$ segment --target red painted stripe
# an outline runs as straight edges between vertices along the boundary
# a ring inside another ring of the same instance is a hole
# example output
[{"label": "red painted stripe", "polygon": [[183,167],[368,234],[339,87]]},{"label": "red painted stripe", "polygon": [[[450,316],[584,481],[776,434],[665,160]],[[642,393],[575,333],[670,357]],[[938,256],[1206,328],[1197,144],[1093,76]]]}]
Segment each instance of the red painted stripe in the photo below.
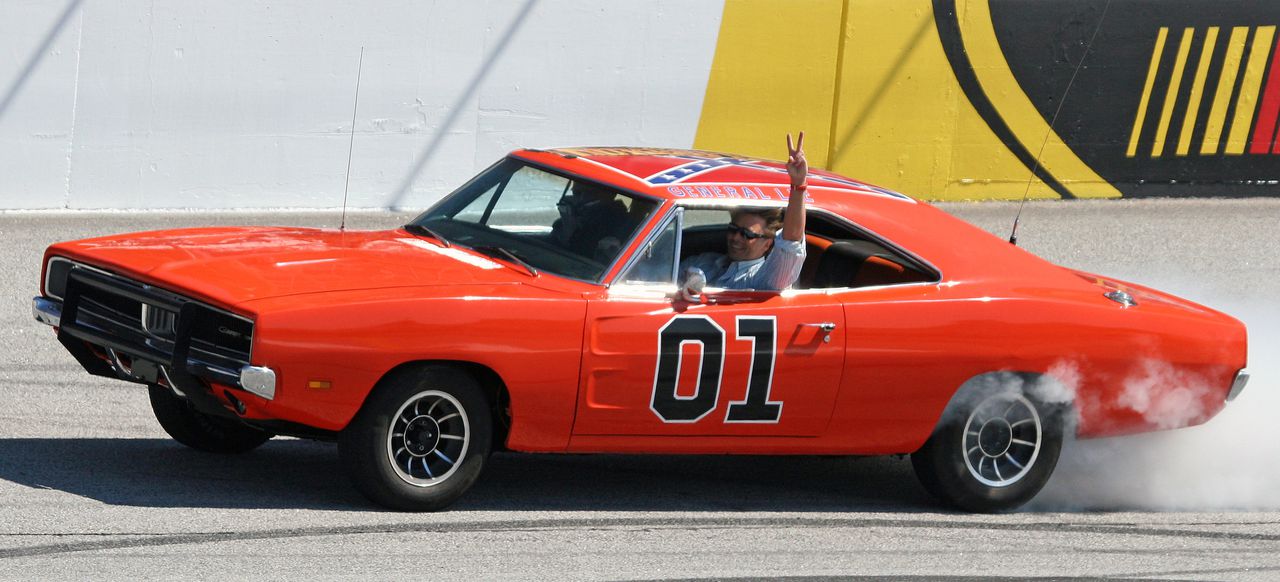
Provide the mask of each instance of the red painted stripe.
[{"label": "red painted stripe", "polygon": [[1250,145],[1249,154],[1264,154],[1275,150],[1276,144],[1272,142],[1275,135],[1277,118],[1280,114],[1280,38],[1277,38],[1276,48],[1273,52],[1273,57],[1269,68],[1267,81],[1258,116],[1254,135]]}]

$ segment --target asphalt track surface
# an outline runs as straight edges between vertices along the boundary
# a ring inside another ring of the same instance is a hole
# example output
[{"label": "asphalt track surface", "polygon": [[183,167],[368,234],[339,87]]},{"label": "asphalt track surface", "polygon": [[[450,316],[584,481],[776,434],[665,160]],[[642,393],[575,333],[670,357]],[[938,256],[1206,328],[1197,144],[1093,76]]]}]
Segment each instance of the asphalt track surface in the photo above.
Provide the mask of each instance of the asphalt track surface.
[{"label": "asphalt track surface", "polygon": [[[333,445],[279,438],[246,455],[226,457],[188,451],[167,438],[152,418],[144,389],[86,375],[30,314],[42,250],[50,242],[99,234],[185,225],[240,224],[336,225],[337,213],[0,213],[2,283],[0,391],[0,579],[373,579],[422,578],[549,579],[786,578],[800,580],[871,576],[977,579],[1073,578],[1274,580],[1280,575],[1280,429],[1275,428],[1280,371],[1280,258],[1280,200],[1029,203],[1019,240],[1026,249],[1062,264],[1157,286],[1228,311],[1250,325],[1252,385],[1227,411],[1203,427],[1135,437],[1070,443],[1048,488],[1025,511],[995,516],[955,513],[936,506],[915,481],[908,462],[899,458],[807,458],[535,455],[496,454],[476,487],[449,511],[433,514],[393,514],[370,505],[345,482]],[[1015,204],[951,204],[943,208],[1006,237]],[[348,217],[348,227],[371,228],[400,224],[407,215],[360,212]]]}]

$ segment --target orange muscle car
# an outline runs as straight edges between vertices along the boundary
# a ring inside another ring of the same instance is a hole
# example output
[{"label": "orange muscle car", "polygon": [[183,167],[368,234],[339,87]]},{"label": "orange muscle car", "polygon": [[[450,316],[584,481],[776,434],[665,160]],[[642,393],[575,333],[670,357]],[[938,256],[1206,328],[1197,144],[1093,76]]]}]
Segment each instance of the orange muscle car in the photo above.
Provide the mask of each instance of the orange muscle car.
[{"label": "orange muscle car", "polygon": [[35,314],[89,373],[148,385],[154,414],[173,439],[199,450],[234,453],[250,450],[277,434],[335,440],[352,481],[370,500],[403,510],[433,510],[451,504],[477,479],[491,451],[839,455],[909,454],[923,486],[944,502],[973,511],[1011,510],[1037,494],[1052,472],[1064,440],[1194,425],[1214,416],[1246,384],[1246,329],[1230,316],[1153,289],[1056,266],[920,201],[821,170],[809,176],[805,263],[795,286],[783,291],[724,289],[683,280],[682,258],[725,250],[731,209],[785,206],[789,192],[784,164],[713,152],[640,148],[582,148],[514,151],[402,228],[382,231],[247,227],[200,228],[134,233],[53,244],[47,249]]}]

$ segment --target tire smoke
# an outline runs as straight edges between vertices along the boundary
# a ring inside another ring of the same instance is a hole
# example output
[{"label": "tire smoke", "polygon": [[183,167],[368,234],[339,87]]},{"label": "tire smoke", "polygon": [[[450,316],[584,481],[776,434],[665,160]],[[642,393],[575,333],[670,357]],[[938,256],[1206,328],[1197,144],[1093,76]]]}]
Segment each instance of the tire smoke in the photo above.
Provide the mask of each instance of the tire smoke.
[{"label": "tire smoke", "polygon": [[[1231,305],[1231,301],[1204,299],[1205,303],[1230,313],[1245,323],[1249,330],[1249,367],[1252,377],[1242,394],[1228,405],[1219,415],[1200,426],[1131,436],[1071,441],[1065,445],[1056,470],[1044,490],[1026,507],[1033,511],[1137,510],[1154,511],[1235,510],[1280,510],[1280,425],[1275,418],[1280,402],[1280,307],[1263,303]],[[1143,374],[1127,383],[1121,397],[1127,405],[1153,418],[1193,418],[1199,411],[1189,409],[1196,399],[1190,395],[1196,390],[1195,379],[1173,377],[1155,361],[1143,363]],[[1153,397],[1159,389],[1167,392]]]}]

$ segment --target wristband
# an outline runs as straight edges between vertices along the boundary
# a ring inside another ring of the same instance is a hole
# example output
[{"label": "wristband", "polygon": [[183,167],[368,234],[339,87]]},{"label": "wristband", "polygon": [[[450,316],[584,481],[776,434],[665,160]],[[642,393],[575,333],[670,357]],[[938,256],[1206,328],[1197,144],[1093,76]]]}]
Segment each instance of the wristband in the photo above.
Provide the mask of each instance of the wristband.
[{"label": "wristband", "polygon": [[802,191],[806,190],[808,186],[807,181],[797,186],[795,185],[790,186],[792,190]]}]

